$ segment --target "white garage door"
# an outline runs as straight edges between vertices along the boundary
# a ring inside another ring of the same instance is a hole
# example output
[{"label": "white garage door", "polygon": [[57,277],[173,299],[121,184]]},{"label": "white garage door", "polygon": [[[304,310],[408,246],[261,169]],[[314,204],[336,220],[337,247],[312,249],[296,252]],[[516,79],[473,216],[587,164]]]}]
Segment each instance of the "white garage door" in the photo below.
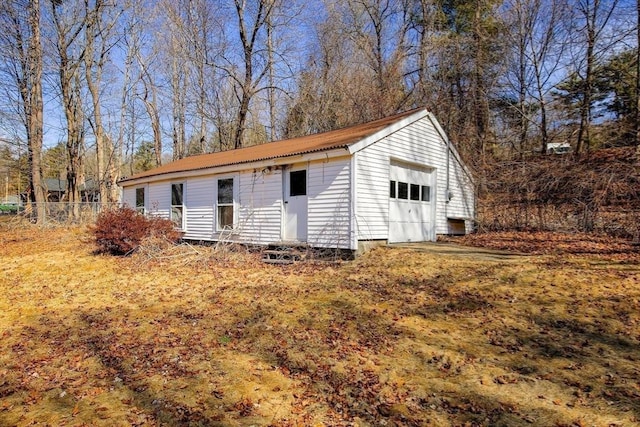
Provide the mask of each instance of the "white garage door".
[{"label": "white garage door", "polygon": [[434,213],[435,203],[433,199],[435,194],[434,182],[433,177],[435,173],[432,169],[408,164],[392,162],[390,166],[389,213],[389,236],[387,240],[391,243],[424,241],[435,240]]}]

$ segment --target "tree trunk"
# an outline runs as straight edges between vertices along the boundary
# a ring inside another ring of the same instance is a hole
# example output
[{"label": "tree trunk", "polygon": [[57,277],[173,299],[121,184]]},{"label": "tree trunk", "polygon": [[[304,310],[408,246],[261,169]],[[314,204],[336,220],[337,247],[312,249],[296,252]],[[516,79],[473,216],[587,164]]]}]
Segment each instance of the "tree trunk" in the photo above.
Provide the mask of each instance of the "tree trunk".
[{"label": "tree trunk", "polygon": [[162,133],[159,109],[158,110],[157,89],[153,82],[152,77],[146,66],[143,66],[143,74],[142,79],[144,90],[143,102],[151,123],[153,138],[155,161],[155,166],[160,166],[162,163]]},{"label": "tree trunk", "polygon": [[173,160],[177,160],[185,157],[186,147],[185,119],[186,111],[185,101],[186,95],[186,78],[180,62],[178,52],[179,46],[179,42],[172,36],[174,55],[171,61],[171,91],[172,101],[173,153]]},{"label": "tree trunk", "polygon": [[[594,57],[595,35],[594,23],[590,22],[590,17],[587,17],[587,41],[586,64],[582,102],[580,108],[580,124],[578,132],[576,150],[576,156],[580,156],[581,152],[585,149],[589,152],[590,146],[590,134],[591,110],[593,83],[593,69]],[[594,22],[595,20],[595,9],[594,11]]]},{"label": "tree trunk", "polygon": [[487,120],[485,108],[485,103],[486,95],[484,94],[485,90],[483,75],[484,59],[482,42],[481,27],[480,4],[477,5],[474,17],[474,27],[473,36],[475,44],[474,48],[475,52],[473,78],[473,113],[475,120],[475,127],[476,145],[481,157],[481,162],[484,163],[486,152],[486,140]]},{"label": "tree trunk", "polygon": [[518,149],[521,156],[522,156],[528,139],[528,128],[529,122],[527,102],[527,88],[526,65],[526,42],[524,34],[520,33],[519,36],[518,56],[518,106],[520,117],[519,145]]},{"label": "tree trunk", "polygon": [[149,101],[145,96],[144,103],[145,107],[150,118],[153,136],[154,151],[155,157],[155,166],[160,166],[162,163],[162,144],[161,125],[159,113],[157,108],[155,92],[152,97],[153,101]]},{"label": "tree trunk", "polygon": [[59,3],[52,3],[53,17],[57,34],[58,74],[61,93],[61,99],[67,124],[67,139],[66,143],[67,151],[67,198],[69,209],[68,213],[69,219],[74,220],[79,218],[80,206],[80,200],[79,179],[82,173],[84,136],[83,129],[84,120],[81,97],[81,84],[79,74],[79,67],[83,59],[71,57],[70,53],[86,22],[78,21],[73,22],[72,27],[68,26],[58,14]]},{"label": "tree trunk", "polygon": [[28,90],[28,96],[25,100],[28,104],[27,113],[28,151],[28,155],[31,165],[31,183],[32,197],[36,204],[36,220],[38,224],[43,224],[45,220],[46,210],[45,204],[46,200],[42,179],[41,162],[43,138],[43,101],[42,88],[43,54],[40,33],[40,0],[30,0],[29,5],[29,20],[30,36],[27,63],[27,74],[26,78]]},{"label": "tree trunk", "polygon": [[238,98],[240,102],[236,120],[236,126],[234,140],[234,148],[240,148],[243,146],[245,129],[251,100],[255,93],[255,87],[267,71],[266,69],[254,82],[253,69],[255,52],[254,50],[259,30],[265,25],[265,21],[271,12],[273,4],[267,0],[258,0],[258,3],[252,28],[247,27],[244,14],[247,12],[246,5],[246,0],[235,0],[235,5],[238,21],[238,26],[239,36],[242,44],[244,64],[244,78],[236,80],[241,92]]},{"label": "tree trunk", "polygon": [[269,119],[269,140],[274,142],[275,138],[276,109],[275,102],[275,90],[274,67],[274,61],[273,56],[274,52],[273,45],[273,26],[270,14],[266,20],[267,42],[267,47],[268,59],[267,63],[268,71],[268,97]]},{"label": "tree trunk", "polygon": [[[106,150],[105,143],[105,134],[102,122],[99,86],[101,81],[103,61],[100,59],[94,63],[95,32],[99,31],[100,9],[100,2],[96,2],[96,7],[94,11],[91,11],[92,15],[88,22],[86,32],[85,69],[85,74],[87,87],[91,96],[93,111],[93,118],[90,122],[92,126],[95,138],[96,150],[96,175],[98,183],[100,196],[100,204],[103,209],[107,204],[114,201],[109,199],[105,161],[112,150]],[[92,72],[94,64],[96,66],[95,75],[95,80]]]}]

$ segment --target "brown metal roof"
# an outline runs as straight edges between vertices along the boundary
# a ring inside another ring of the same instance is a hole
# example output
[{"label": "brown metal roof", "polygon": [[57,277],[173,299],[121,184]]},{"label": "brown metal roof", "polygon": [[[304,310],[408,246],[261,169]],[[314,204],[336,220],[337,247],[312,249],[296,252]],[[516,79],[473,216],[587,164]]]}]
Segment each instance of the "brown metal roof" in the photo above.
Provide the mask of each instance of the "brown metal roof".
[{"label": "brown metal roof", "polygon": [[414,113],[419,110],[413,110],[374,121],[337,130],[316,134],[285,140],[267,143],[249,147],[188,157],[158,167],[123,179],[122,182],[178,172],[198,170],[291,156],[340,148],[346,148],[350,145],[359,141]]}]

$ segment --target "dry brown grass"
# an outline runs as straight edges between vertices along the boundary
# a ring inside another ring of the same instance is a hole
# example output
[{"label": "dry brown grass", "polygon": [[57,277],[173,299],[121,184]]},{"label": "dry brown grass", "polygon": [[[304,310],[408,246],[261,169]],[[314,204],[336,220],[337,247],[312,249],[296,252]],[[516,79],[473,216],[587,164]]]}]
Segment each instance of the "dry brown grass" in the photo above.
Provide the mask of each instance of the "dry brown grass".
[{"label": "dry brown grass", "polygon": [[175,425],[243,426],[248,425],[503,425],[600,426],[640,423],[640,264],[579,255],[562,261],[558,256],[539,255],[500,261],[478,260],[401,248],[375,250],[353,262],[333,265],[298,264],[287,267],[263,265],[255,254],[201,247],[151,248],[127,259],[96,255],[89,235],[83,229],[39,229],[5,226],[0,233],[0,425]]}]

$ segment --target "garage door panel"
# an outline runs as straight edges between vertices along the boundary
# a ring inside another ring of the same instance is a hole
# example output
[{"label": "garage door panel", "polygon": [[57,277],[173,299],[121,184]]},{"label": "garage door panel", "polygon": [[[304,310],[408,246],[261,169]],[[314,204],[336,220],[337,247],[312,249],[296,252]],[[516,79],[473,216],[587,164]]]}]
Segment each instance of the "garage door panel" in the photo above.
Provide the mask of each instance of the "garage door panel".
[{"label": "garage door panel", "polygon": [[410,203],[408,207],[408,222],[414,224],[421,223],[423,222],[422,217],[422,210],[418,203]]},{"label": "garage door panel", "polygon": [[[412,165],[392,162],[390,166],[390,179],[398,183],[398,190],[395,198],[390,196],[389,215],[389,242],[393,243],[430,240],[435,237],[435,231],[432,219],[435,204],[429,201],[422,201],[420,192],[417,200],[412,200],[411,188],[414,184],[413,199],[417,198],[415,191],[417,185],[421,192],[423,185],[431,187],[431,194],[433,194],[433,169]],[[401,194],[400,187],[408,186],[407,199],[398,198]]]}]

